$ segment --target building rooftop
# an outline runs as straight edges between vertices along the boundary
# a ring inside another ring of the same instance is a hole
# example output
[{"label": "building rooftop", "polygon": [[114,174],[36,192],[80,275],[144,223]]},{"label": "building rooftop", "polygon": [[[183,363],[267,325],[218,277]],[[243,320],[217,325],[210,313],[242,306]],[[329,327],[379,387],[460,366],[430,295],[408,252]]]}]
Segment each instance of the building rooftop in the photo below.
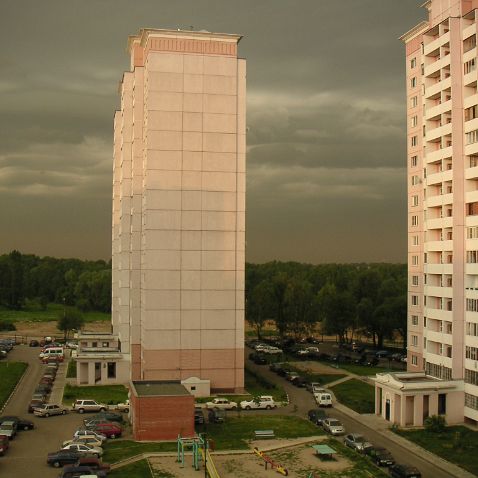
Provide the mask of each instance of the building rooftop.
[{"label": "building rooftop", "polygon": [[187,389],[178,381],[132,381],[133,388],[137,396],[141,397],[148,396],[187,396],[191,395]]}]

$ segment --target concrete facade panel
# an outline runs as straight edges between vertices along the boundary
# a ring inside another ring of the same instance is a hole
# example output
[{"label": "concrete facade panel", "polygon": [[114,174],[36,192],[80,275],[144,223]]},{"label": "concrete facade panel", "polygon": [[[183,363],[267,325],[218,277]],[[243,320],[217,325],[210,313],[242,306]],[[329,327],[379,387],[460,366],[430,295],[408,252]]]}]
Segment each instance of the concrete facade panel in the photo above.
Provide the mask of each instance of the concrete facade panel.
[{"label": "concrete facade panel", "polygon": [[181,210],[181,191],[177,190],[145,190],[143,197],[144,208],[150,210],[158,209],[167,210]]},{"label": "concrete facade panel", "polygon": [[202,249],[205,251],[234,251],[236,246],[235,245],[235,233],[231,231],[202,231]]}]

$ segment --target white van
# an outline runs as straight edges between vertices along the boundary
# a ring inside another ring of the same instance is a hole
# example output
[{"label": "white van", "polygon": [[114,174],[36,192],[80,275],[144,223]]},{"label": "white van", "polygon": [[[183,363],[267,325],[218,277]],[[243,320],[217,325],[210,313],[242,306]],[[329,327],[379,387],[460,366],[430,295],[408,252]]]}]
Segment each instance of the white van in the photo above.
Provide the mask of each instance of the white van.
[{"label": "white van", "polygon": [[59,356],[63,357],[64,355],[64,349],[61,347],[50,347],[39,354],[39,358],[42,359],[46,359],[50,357],[59,357]]},{"label": "white van", "polygon": [[330,393],[324,389],[317,389],[314,393],[314,397],[318,406],[325,407],[332,407],[332,397]]}]

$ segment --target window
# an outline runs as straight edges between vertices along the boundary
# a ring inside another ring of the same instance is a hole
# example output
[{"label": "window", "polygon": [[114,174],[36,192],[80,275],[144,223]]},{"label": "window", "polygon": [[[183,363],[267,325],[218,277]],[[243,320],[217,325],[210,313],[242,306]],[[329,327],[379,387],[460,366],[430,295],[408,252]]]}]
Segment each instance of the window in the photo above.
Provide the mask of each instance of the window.
[{"label": "window", "polygon": [[416,167],[418,162],[418,157],[416,156],[412,156],[410,160],[411,167]]},{"label": "window", "polygon": [[415,57],[411,59],[410,63],[410,67],[411,69],[416,68],[417,62],[416,57]]},{"label": "window", "polygon": [[464,73],[465,75],[472,72],[476,70],[476,65],[475,58],[472,59],[464,63]]},{"label": "window", "polygon": [[411,357],[411,361],[412,365],[417,366],[418,364],[418,359],[416,355],[412,355]]},{"label": "window", "polygon": [[107,365],[107,375],[108,379],[115,379],[116,377],[116,362],[108,362]]},{"label": "window", "polygon": [[411,318],[411,322],[413,326],[418,326],[418,316],[416,315],[412,315]]},{"label": "window", "polygon": [[413,237],[412,235],[412,241],[411,241],[413,246],[418,246],[419,244],[419,240],[418,235],[414,235]]},{"label": "window", "polygon": [[465,406],[469,408],[471,408],[475,410],[478,410],[478,397],[467,393],[465,393]]},{"label": "window", "polygon": [[411,127],[416,127],[418,123],[418,118],[415,114],[415,116],[411,117]]},{"label": "window", "polygon": [[468,216],[471,216],[478,215],[478,202],[475,202],[471,203],[467,203],[466,206],[466,212]]},{"label": "window", "polygon": [[419,277],[415,275],[413,275],[412,278],[412,286],[418,286],[419,284]]},{"label": "window", "polygon": [[417,85],[417,79],[418,78],[415,77],[411,78],[410,83],[411,88],[415,88]]},{"label": "window", "polygon": [[418,296],[414,295],[412,295],[411,298],[411,302],[412,306],[417,306],[419,305],[419,301]]},{"label": "window", "polygon": [[98,347],[98,346],[97,342],[92,342],[92,347],[94,348]]},{"label": "window", "polygon": [[465,356],[467,359],[474,360],[478,360],[478,348],[470,346],[466,346],[465,352]]},{"label": "window", "polygon": [[[412,136],[411,139],[411,145],[412,147],[416,147],[418,143],[418,137],[416,136]],[[474,142],[476,142],[475,140]]]},{"label": "window", "polygon": [[420,183],[420,179],[418,175],[414,175],[413,177],[412,175],[411,182],[412,186],[418,185]]},{"label": "window", "polygon": [[412,226],[418,226],[418,215],[413,215],[412,218]]},{"label": "window", "polygon": [[476,35],[472,35],[472,36],[463,41],[463,52],[466,52],[471,50],[476,47]]},{"label": "window", "polygon": [[414,195],[413,197],[412,195],[412,206],[414,207],[418,206],[419,201],[418,199],[418,195]]},{"label": "window", "polygon": [[466,254],[466,262],[469,263],[477,263],[478,261],[478,251],[467,251]]},{"label": "window", "polygon": [[413,255],[412,258],[412,265],[416,265],[414,266],[418,265],[418,255]]},{"label": "window", "polygon": [[427,317],[424,317],[423,320],[423,327],[426,328],[427,328]]},{"label": "window", "polygon": [[418,103],[418,96],[413,96],[411,99],[411,106],[412,108],[417,107]]},{"label": "window", "polygon": [[467,298],[466,301],[466,311],[473,312],[478,312],[478,299],[471,299]]},{"label": "window", "polygon": [[440,365],[438,365],[428,362],[426,364],[426,372],[427,374],[440,379],[445,380],[451,380],[452,378],[452,371],[450,368]]},{"label": "window", "polygon": [[472,155],[470,156],[469,157],[469,161],[470,167],[477,167],[478,165],[478,156]]},{"label": "window", "polygon": [[465,370],[465,383],[468,383],[474,385],[478,385],[478,372],[466,369]]},{"label": "window", "polygon": [[452,334],[452,323],[450,322],[446,322],[446,326],[445,330],[447,334]]},{"label": "window", "polygon": [[478,130],[473,130],[473,131],[466,133],[466,144],[473,144],[478,142]]},{"label": "window", "polygon": [[465,110],[465,121],[469,121],[477,118],[478,116],[478,105],[475,105],[471,107],[466,109]]},{"label": "window", "polygon": [[478,337],[478,323],[467,322],[466,325],[466,335],[468,335]]},{"label": "window", "polygon": [[418,345],[418,336],[414,335],[412,335],[411,338],[412,346],[413,346],[417,347]]}]

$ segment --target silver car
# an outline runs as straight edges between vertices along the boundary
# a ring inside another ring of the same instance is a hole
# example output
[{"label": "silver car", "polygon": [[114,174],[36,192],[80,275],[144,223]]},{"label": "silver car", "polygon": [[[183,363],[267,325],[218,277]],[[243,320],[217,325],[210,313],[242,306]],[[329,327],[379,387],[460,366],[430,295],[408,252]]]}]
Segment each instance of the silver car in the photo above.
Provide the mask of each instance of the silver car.
[{"label": "silver car", "polygon": [[43,417],[47,417],[55,415],[64,415],[67,413],[67,409],[58,405],[54,404],[43,404],[36,407],[33,411],[34,415],[36,416]]},{"label": "silver car", "polygon": [[332,418],[328,418],[323,421],[322,425],[325,431],[335,436],[336,435],[340,435],[345,433],[345,429],[343,425],[339,420]]},{"label": "silver car", "polygon": [[365,437],[360,434],[353,433],[345,436],[344,440],[344,444],[349,447],[361,453],[363,453],[368,449],[372,448],[374,446],[370,442],[366,441]]}]

